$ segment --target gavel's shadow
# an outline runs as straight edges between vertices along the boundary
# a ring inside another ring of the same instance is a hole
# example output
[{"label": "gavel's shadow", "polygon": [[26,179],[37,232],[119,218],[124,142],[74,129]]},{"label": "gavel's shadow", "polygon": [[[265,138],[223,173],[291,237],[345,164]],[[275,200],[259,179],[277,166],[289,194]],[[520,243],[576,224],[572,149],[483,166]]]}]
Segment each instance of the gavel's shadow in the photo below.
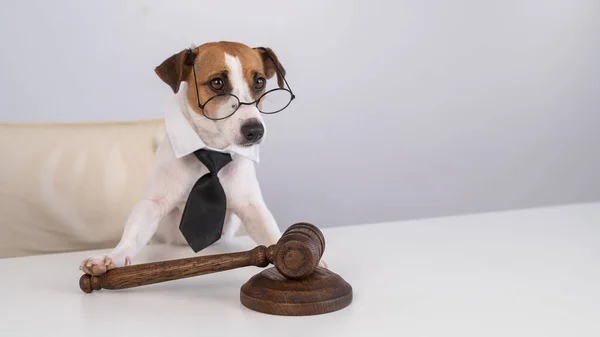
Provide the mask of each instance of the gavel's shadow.
[{"label": "gavel's shadow", "polygon": [[[161,294],[161,293],[177,295],[182,293],[186,296],[200,296],[206,298],[221,297],[221,291],[230,292],[234,290],[234,295],[238,296],[239,288],[250,278],[255,274],[260,272],[263,268],[251,266],[241,268],[223,271],[160,283],[153,284],[134,288],[115,290],[109,290],[113,292],[144,293],[153,294]],[[165,252],[166,251],[151,251],[144,255],[147,262],[171,260],[188,257],[213,256],[214,255],[246,251],[254,247],[247,244],[218,242],[199,253],[191,255],[188,253],[180,254],[177,250]]]},{"label": "gavel's shadow", "polygon": [[[229,291],[232,289],[239,289],[247,280],[255,274],[260,272],[263,268],[249,266],[241,268],[223,271],[160,283],[125,289],[113,290],[108,290],[104,289],[100,292],[123,293],[132,294],[143,293],[148,295],[153,294],[178,294],[183,293],[187,296],[193,295],[207,297],[219,297],[222,290]],[[246,251],[255,247],[250,242],[230,241],[223,239],[206,248],[201,252],[191,255],[188,247],[175,246],[167,245],[167,249],[149,249],[141,252],[141,259],[138,263],[143,263],[172,260],[191,257],[210,256]]]},{"label": "gavel's shadow", "polygon": [[212,274],[201,275],[188,278],[147,285],[125,289],[111,290],[103,289],[90,295],[102,293],[121,294],[142,294],[145,296],[153,295],[168,296],[180,296],[202,298],[222,298],[223,295],[233,292],[235,296],[239,296],[239,291],[241,287],[247,280],[262,269],[255,267],[243,267],[249,271],[236,270],[224,271]]},{"label": "gavel's shadow", "polygon": [[[263,268],[249,266],[241,268],[212,273],[130,288],[113,290],[109,289],[102,289],[89,294],[83,294],[85,300],[90,301],[89,296],[101,301],[136,302],[144,302],[148,299],[157,299],[161,301],[185,301],[229,303],[239,304],[239,294],[241,286],[254,275],[260,272]],[[188,247],[166,245],[165,249],[150,249],[146,248],[141,252],[136,264],[141,264],[151,262],[173,260],[191,257],[207,256],[245,251],[253,248],[252,242],[245,240],[236,240],[232,242],[221,240],[199,253],[191,254]]]},{"label": "gavel's shadow", "polygon": [[[119,307],[118,312],[136,311],[140,316],[153,317],[159,307],[169,307],[169,315],[177,315],[184,317],[191,315],[189,308],[193,307],[202,312],[208,311],[215,312],[230,310],[237,310],[244,307],[240,302],[240,290],[243,284],[255,274],[260,272],[261,268],[255,267],[245,267],[237,270],[225,271],[213,274],[202,275],[160,283],[152,284],[131,288],[114,290],[102,289],[89,294],[83,294],[80,304],[83,315],[92,319],[96,317],[100,308],[105,308],[108,303]],[[198,311],[192,311],[195,316]]]}]

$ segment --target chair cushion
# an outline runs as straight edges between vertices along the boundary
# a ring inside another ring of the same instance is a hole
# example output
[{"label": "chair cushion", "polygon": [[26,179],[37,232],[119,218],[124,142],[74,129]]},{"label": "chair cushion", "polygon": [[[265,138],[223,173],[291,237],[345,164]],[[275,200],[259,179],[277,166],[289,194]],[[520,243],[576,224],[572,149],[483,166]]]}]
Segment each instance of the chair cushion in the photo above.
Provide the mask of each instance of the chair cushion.
[{"label": "chair cushion", "polygon": [[0,172],[0,257],[9,257],[114,247],[118,242],[130,211],[143,193],[154,159],[155,150],[165,133],[163,120],[147,120],[143,121],[97,123],[58,124],[5,123],[0,125],[0,147],[1,151]]}]

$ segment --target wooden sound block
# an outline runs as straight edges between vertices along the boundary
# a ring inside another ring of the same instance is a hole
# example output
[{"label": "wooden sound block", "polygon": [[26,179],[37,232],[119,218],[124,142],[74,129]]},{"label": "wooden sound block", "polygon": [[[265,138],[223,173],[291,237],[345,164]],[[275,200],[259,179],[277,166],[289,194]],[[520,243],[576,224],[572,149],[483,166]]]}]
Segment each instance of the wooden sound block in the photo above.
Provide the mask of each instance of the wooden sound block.
[{"label": "wooden sound block", "polygon": [[242,304],[248,308],[262,313],[287,316],[299,316],[323,314],[333,312],[344,308],[352,302],[353,295],[351,286],[340,276],[326,269],[318,267],[310,276],[300,280],[293,280],[285,278],[274,267],[265,270],[254,276],[241,287],[240,298]]}]

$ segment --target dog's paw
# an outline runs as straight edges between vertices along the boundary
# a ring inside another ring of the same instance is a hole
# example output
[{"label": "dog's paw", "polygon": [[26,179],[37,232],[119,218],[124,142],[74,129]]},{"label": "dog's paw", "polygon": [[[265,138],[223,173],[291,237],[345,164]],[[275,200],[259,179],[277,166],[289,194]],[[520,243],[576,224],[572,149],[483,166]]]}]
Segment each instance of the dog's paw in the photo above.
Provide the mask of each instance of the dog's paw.
[{"label": "dog's paw", "polygon": [[125,265],[129,265],[131,262],[129,257],[122,259],[118,260],[110,256],[102,255],[92,255],[85,259],[81,264],[79,268],[81,270],[85,273],[91,275],[98,276],[103,274],[107,271],[116,267]]}]

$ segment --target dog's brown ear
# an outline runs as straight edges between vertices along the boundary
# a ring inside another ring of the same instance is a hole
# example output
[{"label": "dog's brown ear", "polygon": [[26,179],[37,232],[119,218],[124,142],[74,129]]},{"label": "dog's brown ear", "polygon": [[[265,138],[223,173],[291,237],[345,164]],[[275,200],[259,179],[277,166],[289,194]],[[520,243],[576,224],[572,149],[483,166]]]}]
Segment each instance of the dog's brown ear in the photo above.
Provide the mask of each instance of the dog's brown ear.
[{"label": "dog's brown ear", "polygon": [[[286,74],[285,70],[278,58],[271,48],[258,47],[260,48],[256,48],[261,56],[264,66],[265,74],[268,79],[272,78],[277,73],[278,84],[280,88],[284,88],[284,82],[283,78]],[[277,66],[281,74],[276,69]]]},{"label": "dog's brown ear", "polygon": [[192,69],[196,55],[191,49],[186,49],[173,55],[164,61],[158,66],[155,69],[156,74],[167,84],[171,87],[175,94],[179,91],[180,84]]}]

